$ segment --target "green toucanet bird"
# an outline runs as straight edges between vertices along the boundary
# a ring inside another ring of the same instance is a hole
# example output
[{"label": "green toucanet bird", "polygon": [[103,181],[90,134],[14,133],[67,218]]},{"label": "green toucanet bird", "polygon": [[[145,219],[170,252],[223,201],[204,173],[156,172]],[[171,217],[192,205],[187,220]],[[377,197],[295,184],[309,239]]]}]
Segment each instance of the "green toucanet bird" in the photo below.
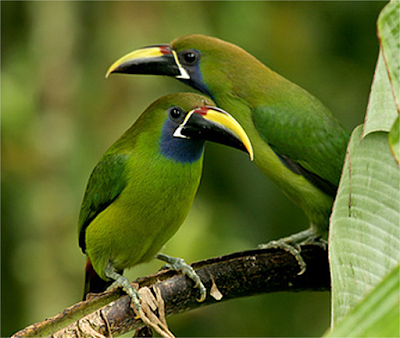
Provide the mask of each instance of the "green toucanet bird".
[{"label": "green toucanet bird", "polygon": [[[252,149],[249,139],[239,124],[227,112],[215,107],[211,99],[192,93],[179,93],[165,96],[150,105],[131,127],[108,149],[94,169],[90,177],[82,203],[79,220],[79,245],[87,256],[86,276],[84,300],[87,293],[103,291],[114,281],[130,295],[136,306],[140,310],[139,295],[122,274],[123,270],[153,258],[167,241],[178,230],[188,213],[196,193],[201,178],[204,146],[206,140],[216,142],[247,151],[252,158]],[[197,275],[191,276],[194,271],[189,266],[182,263],[180,268],[195,280],[201,291],[201,299],[205,298],[205,289]],[[155,257],[166,261],[176,268],[182,260],[159,254]]]},{"label": "green toucanet bird", "polygon": [[310,229],[284,239],[289,243],[293,244],[319,238],[327,232],[333,202],[339,182],[349,135],[322,103],[303,89],[274,72],[248,53],[237,46],[219,39],[201,35],[190,35],[178,38],[170,44],[149,46],[130,53],[117,60],[109,69],[107,75],[115,73],[165,75],[173,77],[211,97],[219,107],[228,111],[243,127],[250,139],[254,150],[254,162],[263,173],[268,177],[297,205],[303,209],[311,223]]}]

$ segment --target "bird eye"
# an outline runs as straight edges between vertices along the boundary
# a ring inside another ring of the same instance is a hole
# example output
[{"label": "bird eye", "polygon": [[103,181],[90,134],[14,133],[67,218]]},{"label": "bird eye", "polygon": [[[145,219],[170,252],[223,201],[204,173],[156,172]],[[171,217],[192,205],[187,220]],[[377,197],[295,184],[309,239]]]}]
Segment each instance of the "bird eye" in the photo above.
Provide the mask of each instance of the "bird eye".
[{"label": "bird eye", "polygon": [[181,55],[182,56],[182,60],[181,61],[187,65],[192,65],[196,63],[198,59],[198,54],[196,51],[192,50],[186,50],[188,51],[183,51]]},{"label": "bird eye", "polygon": [[172,120],[179,123],[184,117],[184,113],[181,108],[175,107],[173,107],[169,109],[169,115]]}]

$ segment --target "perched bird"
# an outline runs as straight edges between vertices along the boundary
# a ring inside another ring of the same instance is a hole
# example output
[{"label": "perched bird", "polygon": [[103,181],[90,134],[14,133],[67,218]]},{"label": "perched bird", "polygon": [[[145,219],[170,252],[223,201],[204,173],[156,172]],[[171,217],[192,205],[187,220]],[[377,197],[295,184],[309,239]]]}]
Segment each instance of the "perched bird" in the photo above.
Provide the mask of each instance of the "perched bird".
[{"label": "perched bird", "polygon": [[[103,291],[114,281],[130,295],[137,309],[140,310],[139,296],[126,277],[122,277],[123,270],[152,259],[182,224],[188,213],[196,193],[201,176],[205,140],[209,140],[247,151],[252,158],[252,149],[249,139],[238,123],[227,112],[215,107],[211,99],[192,93],[180,93],[165,96],[150,105],[131,127],[108,149],[94,169],[90,177],[82,203],[79,219],[79,245],[87,257],[84,299],[87,293]],[[159,253],[156,257],[169,263],[174,268],[183,270],[195,281],[201,292],[200,300],[205,299],[205,289],[195,271],[180,260]]]},{"label": "perched bird", "polygon": [[200,35],[190,35],[178,38],[170,44],[148,46],[130,53],[117,60],[108,70],[107,75],[114,73],[166,75],[174,77],[212,98],[219,107],[228,111],[243,127],[249,137],[254,148],[254,162],[263,173],[268,177],[297,205],[303,209],[311,224],[309,229],[283,239],[282,244],[288,243],[293,244],[317,240],[327,232],[333,202],[339,182],[349,135],[322,103],[303,89],[271,70],[251,55],[239,47],[216,38]]}]

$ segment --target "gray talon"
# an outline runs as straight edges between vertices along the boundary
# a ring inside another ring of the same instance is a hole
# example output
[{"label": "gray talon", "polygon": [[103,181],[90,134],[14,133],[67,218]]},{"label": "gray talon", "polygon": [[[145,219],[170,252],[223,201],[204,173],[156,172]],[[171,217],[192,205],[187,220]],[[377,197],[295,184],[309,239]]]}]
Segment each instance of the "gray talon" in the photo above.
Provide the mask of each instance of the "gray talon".
[{"label": "gray talon", "polygon": [[107,277],[112,279],[115,280],[114,284],[121,288],[129,295],[134,306],[138,313],[140,313],[141,308],[140,299],[140,295],[138,291],[130,284],[129,279],[116,272],[114,268],[111,263],[108,263],[108,264],[105,270],[105,273]]},{"label": "gray talon", "polygon": [[301,255],[301,249],[300,245],[309,244],[313,244],[322,247],[325,251],[327,247],[327,242],[318,235],[317,236],[311,227],[310,229],[295,234],[281,239],[280,240],[272,241],[266,244],[262,244],[258,245],[258,249],[278,248],[282,249],[292,254],[296,259],[300,267],[300,272],[297,274],[300,275],[304,273],[306,269],[306,264],[304,260]]},{"label": "gray talon", "polygon": [[193,268],[189,265],[181,258],[173,257],[160,253],[155,256],[158,259],[163,261],[167,263],[166,266],[173,270],[178,271],[183,273],[187,276],[195,283],[194,287],[198,288],[200,293],[200,298],[197,299],[198,302],[203,302],[206,298],[207,294],[207,290],[203,284],[200,278]]}]

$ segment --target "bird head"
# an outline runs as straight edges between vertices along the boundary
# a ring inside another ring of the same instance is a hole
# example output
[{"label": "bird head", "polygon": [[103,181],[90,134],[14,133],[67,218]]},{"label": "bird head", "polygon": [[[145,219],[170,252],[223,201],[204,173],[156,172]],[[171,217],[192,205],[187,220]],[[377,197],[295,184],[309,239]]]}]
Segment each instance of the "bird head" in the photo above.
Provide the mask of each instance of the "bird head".
[{"label": "bird head", "polygon": [[205,141],[209,141],[225,145],[242,150],[248,153],[252,161],[253,157],[253,150],[249,138],[239,123],[229,114],[223,110],[216,107],[212,101],[204,96],[192,93],[177,93],[164,96],[149,106],[134,125],[131,129],[143,135],[147,134],[146,138],[151,139],[161,130],[161,137],[159,143],[159,148],[162,154],[167,157],[180,162],[192,162],[200,158],[202,154]]},{"label": "bird head", "polygon": [[[229,79],[234,78],[239,78],[245,81],[249,73],[254,73],[254,67],[264,67],[260,62],[248,53],[239,47],[219,39],[202,35],[189,35],[177,39],[168,44],[148,46],[134,51],[125,55],[112,64],[108,70],[106,77],[113,73],[138,74],[161,75],[171,76],[212,97],[218,92],[222,90],[227,91],[238,91],[234,88],[228,88],[236,82]],[[233,58],[236,62],[231,62]]]}]

